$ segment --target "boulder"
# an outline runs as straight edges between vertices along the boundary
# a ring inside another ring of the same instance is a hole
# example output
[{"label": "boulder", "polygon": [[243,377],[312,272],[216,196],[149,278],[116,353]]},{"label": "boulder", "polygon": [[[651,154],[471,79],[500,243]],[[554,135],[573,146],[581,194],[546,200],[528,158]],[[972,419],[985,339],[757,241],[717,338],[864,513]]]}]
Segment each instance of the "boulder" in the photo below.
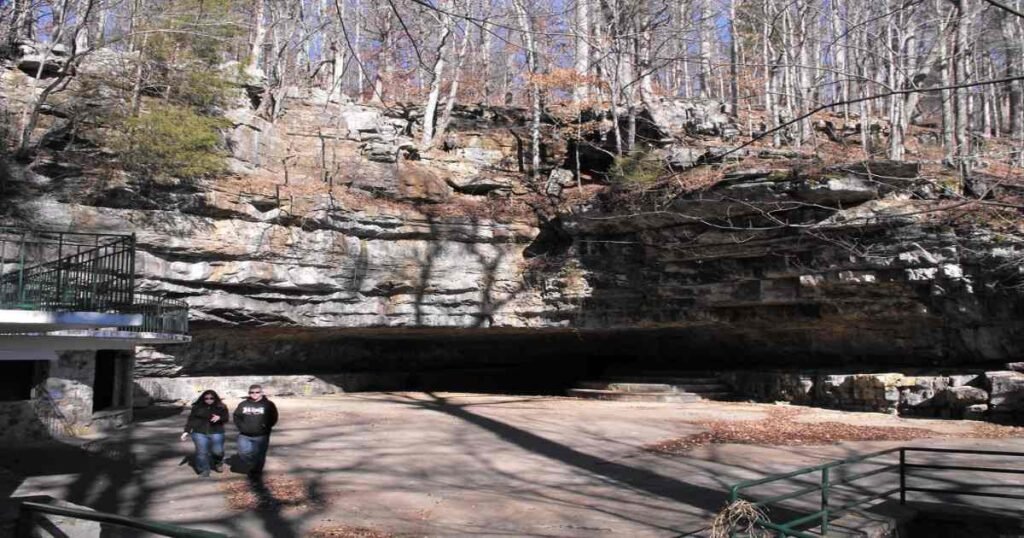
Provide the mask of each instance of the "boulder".
[{"label": "boulder", "polygon": [[412,163],[402,163],[398,170],[399,184],[399,194],[398,199],[413,202],[439,203],[444,201],[451,195],[451,189],[445,181],[429,168]]},{"label": "boulder", "polygon": [[133,69],[140,56],[139,52],[122,51],[105,48],[100,48],[85,56],[77,68],[76,75],[103,76],[122,76]]},{"label": "boulder", "polygon": [[484,174],[471,177],[465,177],[453,176],[446,179],[446,181],[455,191],[463,194],[476,195],[485,195],[491,192],[498,191],[506,191],[512,189],[514,184],[513,179],[506,176],[501,176],[489,174]]},{"label": "boulder", "polygon": [[361,149],[361,154],[367,159],[375,162],[392,163],[397,162],[399,150],[399,147],[391,143],[379,142],[367,142]]},{"label": "boulder", "polygon": [[18,61],[17,65],[18,69],[30,76],[44,79],[53,77],[58,75],[63,68],[65,63],[63,59],[44,54],[32,54],[21,57]]},{"label": "boulder", "polygon": [[575,179],[573,171],[561,168],[557,168],[552,170],[545,188],[545,192],[550,196],[559,196],[564,188],[571,186],[575,183]]},{"label": "boulder", "polygon": [[986,383],[989,388],[991,410],[995,412],[1019,411],[1024,410],[1024,373],[1013,371],[991,371],[985,373]]},{"label": "boulder", "polygon": [[661,138],[667,138],[682,134],[697,135],[721,136],[731,129],[738,133],[730,117],[726,112],[727,107],[724,103],[710,99],[662,99],[649,101],[647,108],[647,114],[654,129]]},{"label": "boulder", "polygon": [[342,106],[339,112],[343,125],[348,131],[349,138],[356,140],[363,140],[366,135],[372,133],[393,133],[394,129],[391,123],[387,121],[381,111],[375,108],[357,105]]},{"label": "boulder", "polygon": [[961,386],[947,388],[938,394],[935,399],[940,404],[953,409],[964,409],[973,405],[987,404],[989,395],[985,390],[979,388],[967,386]]},{"label": "boulder", "polygon": [[16,66],[22,71],[32,77],[48,78],[56,75],[63,69],[68,57],[68,51],[64,45],[37,42],[32,40],[24,39],[17,43],[18,60]]},{"label": "boulder", "polygon": [[677,169],[691,168],[699,163],[703,157],[704,153],[702,150],[695,148],[675,145],[665,149],[664,159],[670,167]]},{"label": "boulder", "polygon": [[900,391],[899,406],[903,412],[913,415],[931,415],[942,406],[939,396],[948,386],[948,378],[936,376],[908,376],[899,380],[898,385]]},{"label": "boulder", "polygon": [[963,414],[963,419],[968,420],[984,420],[989,410],[989,406],[986,404],[974,404],[976,405],[971,405],[964,409]]},{"label": "boulder", "polygon": [[977,374],[966,374],[964,375],[955,375],[949,376],[950,385],[951,387],[974,386],[983,381],[982,377]]}]

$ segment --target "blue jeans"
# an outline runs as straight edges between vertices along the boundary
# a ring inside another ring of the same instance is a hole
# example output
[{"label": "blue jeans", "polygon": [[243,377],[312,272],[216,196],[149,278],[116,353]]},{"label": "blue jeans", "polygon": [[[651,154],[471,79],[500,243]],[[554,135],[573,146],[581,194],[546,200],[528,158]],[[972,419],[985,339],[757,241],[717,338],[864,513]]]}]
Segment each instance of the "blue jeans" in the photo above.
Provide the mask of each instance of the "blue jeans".
[{"label": "blue jeans", "polygon": [[211,468],[211,455],[212,457],[212,465],[219,466],[223,460],[225,435],[222,433],[207,434],[192,432],[191,437],[195,446],[195,468],[198,473],[208,473]]},{"label": "blue jeans", "polygon": [[237,443],[239,455],[241,459],[246,471],[250,473],[261,473],[263,469],[269,445],[269,435],[257,436],[250,436],[243,434],[239,434]]}]

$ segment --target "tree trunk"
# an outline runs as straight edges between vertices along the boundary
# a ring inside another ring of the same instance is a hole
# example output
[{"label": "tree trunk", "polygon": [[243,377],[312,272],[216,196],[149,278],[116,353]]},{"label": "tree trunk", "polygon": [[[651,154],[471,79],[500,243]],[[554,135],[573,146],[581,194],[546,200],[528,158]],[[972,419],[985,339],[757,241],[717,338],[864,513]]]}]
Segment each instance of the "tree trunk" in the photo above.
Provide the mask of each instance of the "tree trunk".
[{"label": "tree trunk", "polygon": [[482,37],[481,53],[482,57],[480,64],[482,68],[483,84],[483,102],[486,104],[491,104],[493,89],[493,74],[491,64],[491,59],[493,56],[493,25],[485,21],[480,26]]},{"label": "tree trunk", "polygon": [[738,57],[739,38],[736,27],[737,11],[737,5],[741,0],[730,0],[730,7],[729,25],[730,31],[730,94],[731,114],[738,114],[739,87],[738,78],[739,78],[738,67],[739,60]]},{"label": "tree trunk", "polygon": [[266,39],[265,12],[265,0],[253,0],[253,19],[252,17],[253,31],[252,40],[250,46],[248,65],[260,69],[262,65],[262,50]]},{"label": "tree trunk", "polygon": [[590,30],[589,0],[575,0],[575,23],[576,27],[574,31],[574,64],[575,72],[580,81],[575,84],[573,98],[577,104],[588,99],[590,94],[588,81],[590,72]]},{"label": "tree trunk", "polygon": [[537,65],[537,50],[532,25],[526,7],[523,3],[524,0],[513,0],[513,4],[517,17],[526,51],[527,68],[530,76],[529,84],[531,99],[531,144],[532,162],[531,177],[535,183],[539,180],[540,162],[540,131],[541,109],[540,89],[535,76],[538,72]]},{"label": "tree trunk", "polygon": [[710,89],[712,77],[711,72],[711,56],[712,52],[711,37],[711,30],[709,26],[713,21],[713,16],[708,4],[708,0],[698,0],[699,4],[698,15],[699,19],[698,24],[699,59],[700,63],[699,80],[700,87],[699,96],[705,98],[711,97],[711,93]]},{"label": "tree trunk", "polygon": [[448,15],[440,14],[437,21],[441,25],[440,36],[436,50],[436,58],[432,69],[430,89],[424,111],[421,145],[428,148],[433,144],[436,110],[440,95],[445,60],[444,59],[448,40],[452,32],[452,21]]},{"label": "tree trunk", "polygon": [[[953,90],[955,114],[955,134],[956,144],[955,163],[960,173],[962,189],[966,194],[971,191],[970,178],[970,153],[969,126],[970,118],[968,112],[969,98],[967,89],[959,88]],[[967,82],[968,59],[967,42],[967,15],[964,5],[964,0],[952,0],[956,11],[954,48],[953,53],[953,84],[961,84]]]},{"label": "tree trunk", "polygon": [[438,123],[434,137],[435,145],[436,140],[444,136],[451,119],[453,108],[457,100],[457,95],[459,88],[462,71],[469,48],[471,31],[467,26],[463,36],[453,69],[452,81],[450,85],[446,103],[441,119]]}]

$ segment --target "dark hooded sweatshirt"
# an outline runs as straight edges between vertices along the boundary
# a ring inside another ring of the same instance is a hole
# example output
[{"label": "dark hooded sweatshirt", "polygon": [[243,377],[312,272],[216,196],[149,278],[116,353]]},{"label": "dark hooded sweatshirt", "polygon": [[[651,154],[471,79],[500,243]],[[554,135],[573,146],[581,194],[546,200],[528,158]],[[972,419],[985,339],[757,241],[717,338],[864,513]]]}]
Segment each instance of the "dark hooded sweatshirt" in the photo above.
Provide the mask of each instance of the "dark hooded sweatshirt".
[{"label": "dark hooded sweatshirt", "polygon": [[[230,418],[227,407],[222,403],[216,403],[211,405],[204,402],[200,402],[193,405],[189,416],[185,425],[184,431],[188,433],[215,434],[224,434],[224,425],[228,422]],[[215,414],[221,418],[216,422],[211,422],[210,419]]]},{"label": "dark hooded sweatshirt", "polygon": [[249,436],[258,436],[269,435],[278,420],[278,413],[275,405],[265,395],[259,402],[248,398],[240,403],[234,412],[234,420],[239,433]]}]

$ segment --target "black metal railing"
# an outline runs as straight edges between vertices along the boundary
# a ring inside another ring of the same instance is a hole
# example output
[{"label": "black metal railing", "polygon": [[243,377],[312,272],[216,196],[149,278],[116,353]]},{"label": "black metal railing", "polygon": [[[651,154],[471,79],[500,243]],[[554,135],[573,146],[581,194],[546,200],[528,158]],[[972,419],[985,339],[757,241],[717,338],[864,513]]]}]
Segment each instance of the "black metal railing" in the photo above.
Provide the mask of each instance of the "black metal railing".
[{"label": "black metal railing", "polygon": [[0,226],[0,309],[35,310],[57,312],[92,312],[142,314],[144,324],[121,329],[138,332],[187,333],[188,307],[184,302],[135,292],[135,235],[102,234],[32,230]]},{"label": "black metal railing", "polygon": [[127,331],[157,333],[184,334],[188,332],[188,304],[182,301],[136,292],[134,296],[134,302],[130,305],[125,305],[118,308],[119,313],[134,314],[141,314],[143,318],[142,325],[122,328]]},{"label": "black metal railing", "polygon": [[127,517],[121,515],[67,507],[63,507],[33,502],[21,502],[17,534],[19,538],[33,536],[32,529],[39,514],[45,514],[98,522],[130,529],[142,531],[156,535],[177,538],[228,538],[224,534],[163,523]]}]

